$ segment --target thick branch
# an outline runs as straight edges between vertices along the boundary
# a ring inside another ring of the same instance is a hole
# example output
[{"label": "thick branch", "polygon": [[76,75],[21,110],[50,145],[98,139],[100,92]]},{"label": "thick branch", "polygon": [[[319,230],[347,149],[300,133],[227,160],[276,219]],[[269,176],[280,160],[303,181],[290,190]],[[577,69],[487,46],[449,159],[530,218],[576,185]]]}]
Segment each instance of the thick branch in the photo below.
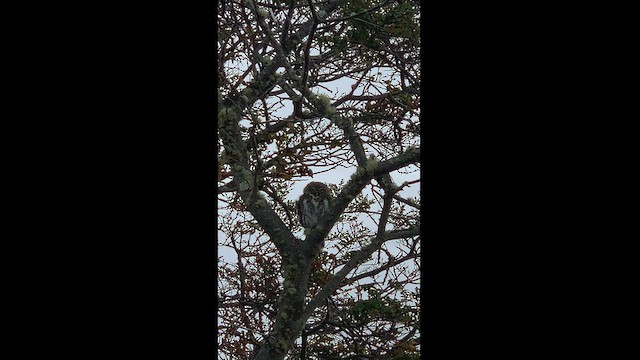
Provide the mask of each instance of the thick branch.
[{"label": "thick branch", "polygon": [[393,198],[398,201],[408,205],[417,209],[421,209],[420,205],[409,199],[406,199],[397,195],[394,195]]},{"label": "thick branch", "polygon": [[223,108],[218,115],[220,130],[220,135],[223,141],[228,160],[233,176],[233,187],[237,189],[245,205],[252,215],[270,237],[284,258],[295,255],[294,247],[296,239],[289,229],[257,190],[257,180],[249,168],[246,142],[241,138],[239,124],[240,116],[231,108]]},{"label": "thick branch", "polygon": [[352,283],[361,279],[366,278],[372,277],[383,271],[387,270],[394,266],[402,263],[409,260],[414,259],[420,256],[416,254],[409,254],[399,259],[391,257],[386,264],[380,267],[364,273],[358,275],[345,280],[346,283]]},{"label": "thick branch", "polygon": [[[350,120],[342,118],[335,122],[337,126],[343,130],[357,161],[360,166],[364,166],[367,162],[366,153],[362,141],[355,131]],[[376,180],[385,191],[386,193],[393,193],[396,187],[391,178],[388,172],[376,176]]]},{"label": "thick branch", "polygon": [[381,100],[403,93],[403,91],[400,90],[376,95],[355,95],[349,94],[337,100],[333,105],[336,107],[347,101],[353,100],[360,101],[372,101]]},{"label": "thick branch", "polygon": [[310,235],[306,239],[303,249],[305,256],[313,257],[319,250],[319,245],[329,232],[339,217],[344,211],[348,205],[364,188],[375,176],[382,176],[413,163],[418,162],[420,158],[420,149],[416,148],[410,148],[405,152],[391,159],[380,162],[369,161],[365,167],[359,167],[357,171],[352,175],[350,180],[344,186],[339,194],[337,195],[329,212],[329,216],[324,217],[318,224]]}]

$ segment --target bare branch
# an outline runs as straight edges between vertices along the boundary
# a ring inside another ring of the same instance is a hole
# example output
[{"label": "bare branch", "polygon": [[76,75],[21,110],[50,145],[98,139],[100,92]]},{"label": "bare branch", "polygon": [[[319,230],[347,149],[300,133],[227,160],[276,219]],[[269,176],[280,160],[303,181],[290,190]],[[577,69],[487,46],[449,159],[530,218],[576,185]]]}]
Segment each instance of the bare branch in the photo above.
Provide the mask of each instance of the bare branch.
[{"label": "bare branch", "polygon": [[382,240],[378,237],[373,238],[370,244],[354,255],[340,271],[331,278],[314,299],[309,302],[305,307],[302,317],[304,321],[309,317],[316,308],[320,305],[340,286],[341,282],[345,279],[346,275],[363,262],[381,246],[384,241],[415,236],[420,235],[420,228],[414,228],[394,231],[385,233]]}]

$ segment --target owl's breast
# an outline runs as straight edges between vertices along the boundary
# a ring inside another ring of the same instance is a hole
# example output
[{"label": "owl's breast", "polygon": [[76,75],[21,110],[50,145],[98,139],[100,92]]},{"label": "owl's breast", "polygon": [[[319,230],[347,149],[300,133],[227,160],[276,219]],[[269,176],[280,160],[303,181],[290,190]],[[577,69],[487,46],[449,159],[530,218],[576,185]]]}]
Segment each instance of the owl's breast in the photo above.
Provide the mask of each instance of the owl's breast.
[{"label": "owl's breast", "polygon": [[312,198],[301,199],[300,207],[299,209],[300,213],[299,215],[301,223],[305,228],[310,228],[316,226],[317,224],[328,209],[329,205],[329,201],[325,198],[326,199]]}]

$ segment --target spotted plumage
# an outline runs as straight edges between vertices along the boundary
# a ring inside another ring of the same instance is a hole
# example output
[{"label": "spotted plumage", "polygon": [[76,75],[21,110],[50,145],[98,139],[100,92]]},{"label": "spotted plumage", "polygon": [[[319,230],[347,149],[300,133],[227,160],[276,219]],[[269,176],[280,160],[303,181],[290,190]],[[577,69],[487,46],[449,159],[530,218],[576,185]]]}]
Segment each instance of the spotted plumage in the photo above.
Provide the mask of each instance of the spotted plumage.
[{"label": "spotted plumage", "polygon": [[310,182],[304,189],[303,196],[302,194],[297,203],[298,218],[303,227],[309,229],[317,225],[321,218],[327,214],[332,202],[331,192],[326,184],[318,182]]}]

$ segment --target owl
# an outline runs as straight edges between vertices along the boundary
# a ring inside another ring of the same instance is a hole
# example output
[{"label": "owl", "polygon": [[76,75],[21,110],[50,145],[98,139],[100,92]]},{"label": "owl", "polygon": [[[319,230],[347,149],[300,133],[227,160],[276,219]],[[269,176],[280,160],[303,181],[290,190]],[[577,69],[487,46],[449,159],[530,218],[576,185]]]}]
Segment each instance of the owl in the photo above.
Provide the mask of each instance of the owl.
[{"label": "owl", "polygon": [[333,200],[332,198],[330,189],[324,183],[316,182],[310,182],[304,189],[303,196],[302,194],[297,203],[298,218],[303,227],[307,229],[313,228],[328,211]]}]

